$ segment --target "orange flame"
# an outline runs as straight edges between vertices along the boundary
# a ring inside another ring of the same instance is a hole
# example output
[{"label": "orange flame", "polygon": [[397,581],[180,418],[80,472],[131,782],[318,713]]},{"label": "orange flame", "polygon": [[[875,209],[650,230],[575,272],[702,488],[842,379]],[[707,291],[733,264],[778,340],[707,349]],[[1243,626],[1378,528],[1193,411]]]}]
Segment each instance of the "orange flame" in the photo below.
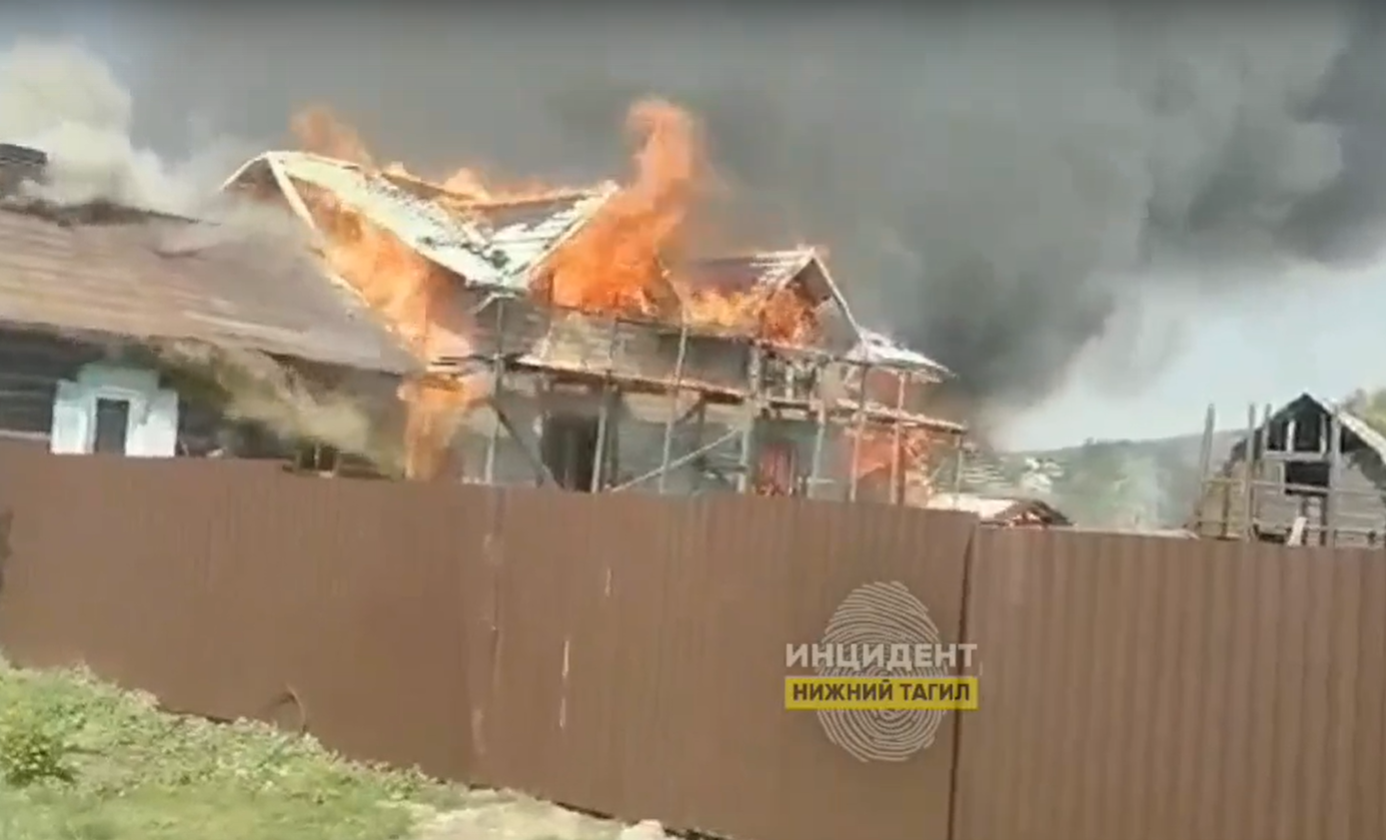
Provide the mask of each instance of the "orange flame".
[{"label": "orange flame", "polygon": [[[449,278],[446,272],[382,228],[374,224],[324,190],[300,182],[298,188],[323,236],[323,257],[333,271],[354,287],[368,305],[388,322],[420,359],[432,359],[445,347],[456,348],[466,340],[467,320],[449,306]],[[459,418],[476,400],[468,381],[426,377],[404,384],[399,394],[406,408],[405,442],[405,473],[412,478],[432,478],[445,464],[445,454]],[[373,166],[373,158],[357,133],[334,118],[325,108],[312,108],[295,117],[292,126],[306,149],[369,167]],[[390,172],[409,176],[402,166],[393,165]]]},{"label": "orange flame", "polygon": [[410,478],[433,479],[445,475],[450,465],[448,455],[459,425],[466,412],[480,397],[472,383],[465,379],[426,376],[406,382],[401,386],[399,395],[406,407],[405,446],[405,475]]},{"label": "orange flame", "polygon": [[687,112],[659,99],[637,102],[628,116],[627,129],[642,144],[635,157],[636,179],[608,200],[595,219],[556,252],[546,267],[546,278],[537,290],[557,305],[603,314],[648,317],[669,314],[663,265],[679,248],[683,225],[698,194],[699,178],[705,172],[696,123]]},{"label": "orange flame", "polygon": [[[598,215],[548,259],[531,291],[557,305],[596,314],[682,321],[696,327],[748,334],[791,345],[810,342],[819,330],[811,304],[792,288],[770,293],[759,289],[731,292],[697,289],[679,278],[678,266],[689,245],[689,219],[711,183],[699,124],[688,112],[664,100],[643,100],[632,106],[625,126],[637,143],[634,178],[606,202]],[[326,192],[300,184],[300,191],[325,236],[324,257],[335,272],[356,288],[366,302],[389,322],[422,360],[433,360],[442,346],[464,342],[470,326],[465,316],[450,310],[451,276]],[[555,192],[536,182],[505,188],[487,182],[475,169],[459,169],[438,185],[422,180],[397,163],[381,168],[357,131],[341,122],[325,107],[312,107],[295,116],[291,124],[304,149],[351,162],[422,190],[459,211],[486,204],[525,200]],[[445,443],[459,416],[479,399],[465,383],[433,377],[412,382],[400,392],[407,408],[406,473],[425,478],[443,468]]]},{"label": "orange flame", "polygon": [[[755,335],[785,344],[807,344],[819,330],[810,302],[791,289],[768,293],[759,289],[734,292],[698,289],[679,277],[679,263],[688,246],[688,224],[696,205],[709,193],[713,175],[706,159],[700,125],[691,114],[666,100],[648,99],[633,104],[625,127],[636,143],[634,179],[608,200],[596,217],[548,259],[532,291],[557,305],[594,314],[683,321],[696,328]],[[456,208],[528,200],[563,192],[537,182],[502,188],[490,182],[474,169],[460,168],[438,185],[423,180],[395,162],[382,170],[385,174],[438,191],[439,199]],[[376,161],[357,131],[341,122],[325,107],[313,107],[294,117],[293,127],[305,149],[373,168]],[[409,332],[417,332],[418,319],[409,319]]]},{"label": "orange flame", "polygon": [[683,316],[690,325],[725,332],[755,335],[765,340],[785,345],[800,346],[808,344],[818,335],[819,323],[811,304],[792,288],[779,289],[769,293],[756,289],[735,293],[685,288],[681,283],[683,291]]},{"label": "orange flame", "polygon": [[705,156],[700,126],[690,113],[664,100],[643,100],[632,106],[625,128],[638,141],[634,180],[610,199],[595,218],[549,260],[545,279],[534,290],[558,305],[598,314],[683,321],[696,328],[748,334],[784,343],[803,344],[815,337],[818,328],[810,304],[795,292],[786,290],[768,294],[759,289],[731,292],[698,289],[680,276],[679,263],[690,246],[688,225],[696,205],[711,191],[712,173]]},{"label": "orange flame", "polygon": [[[859,432],[855,429],[849,430],[845,443],[849,459],[855,452],[856,464],[854,474],[858,480],[882,472],[895,472],[895,429],[887,429],[868,427]],[[917,470],[929,454],[931,447],[931,438],[927,431],[916,429],[902,429],[900,435],[900,470],[908,472]],[[855,443],[859,436],[860,443]]]},{"label": "orange flame", "polygon": [[369,306],[383,317],[420,357],[426,358],[447,338],[460,338],[464,331],[460,325],[445,326],[436,319],[448,279],[440,269],[389,232],[365,219],[357,212],[338,201],[335,196],[310,184],[298,183],[298,188],[323,236],[323,256],[331,269],[353,286]]},{"label": "orange flame", "polygon": [[291,118],[291,130],[304,150],[328,157],[334,158],[369,168],[374,168],[374,160],[362,138],[356,130],[342,122],[326,107],[315,105],[305,109]]},{"label": "orange flame", "polygon": [[774,342],[795,346],[808,344],[818,335],[820,327],[815,310],[794,288],[784,288],[773,293],[766,300],[762,309],[760,331],[761,337]]},{"label": "orange flame", "polygon": [[[848,462],[847,470],[858,480],[881,473],[896,474],[897,454],[895,430],[868,427],[859,431],[855,428],[849,429],[844,442],[846,448],[844,454]],[[917,398],[920,384],[903,374],[891,370],[873,369],[862,372],[865,377],[865,396],[868,402],[908,411],[912,401]],[[926,429],[906,428],[900,430],[899,453],[899,471],[921,473],[933,451],[933,435]]]},{"label": "orange flame", "polygon": [[[446,295],[448,278],[443,271],[388,232],[341,205],[330,194],[301,184],[300,189],[315,219],[327,235],[323,254],[329,266],[359,292],[367,304],[384,318],[421,359],[434,358],[449,341],[454,349],[464,340],[466,328],[460,317],[447,317]],[[405,445],[405,476],[427,479],[437,475],[461,414],[476,401],[465,380],[428,377],[404,384],[399,394],[406,408]]]},{"label": "orange flame", "polygon": [[795,447],[789,442],[770,440],[761,445],[758,456],[752,490],[755,494],[765,496],[783,496],[795,494],[797,488],[798,461]]}]

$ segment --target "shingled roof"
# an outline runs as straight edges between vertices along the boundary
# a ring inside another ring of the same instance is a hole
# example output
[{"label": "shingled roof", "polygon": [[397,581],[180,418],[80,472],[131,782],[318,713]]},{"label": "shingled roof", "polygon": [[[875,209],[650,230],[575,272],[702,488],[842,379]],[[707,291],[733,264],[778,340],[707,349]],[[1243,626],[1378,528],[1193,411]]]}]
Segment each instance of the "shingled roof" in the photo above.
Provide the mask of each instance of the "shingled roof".
[{"label": "shingled roof", "polygon": [[11,201],[0,205],[0,321],[8,325],[64,333],[90,333],[138,339],[183,339],[366,370],[401,373],[417,368],[418,363],[352,294],[329,281],[298,248],[232,234],[229,228],[103,205],[63,208]]}]

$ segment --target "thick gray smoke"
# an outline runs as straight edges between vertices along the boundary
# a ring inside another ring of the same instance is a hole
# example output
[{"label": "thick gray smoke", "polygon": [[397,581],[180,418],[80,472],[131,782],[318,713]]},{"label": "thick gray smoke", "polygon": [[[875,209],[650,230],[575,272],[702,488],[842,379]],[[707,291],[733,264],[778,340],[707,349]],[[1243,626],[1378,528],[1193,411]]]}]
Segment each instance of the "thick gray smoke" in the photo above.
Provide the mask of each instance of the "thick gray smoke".
[{"label": "thick gray smoke", "polygon": [[331,103],[381,146],[384,157],[430,165],[497,164],[512,171],[589,179],[620,164],[619,117],[632,97],[655,92],[683,101],[707,119],[714,158],[743,198],[736,223],[824,241],[832,250],[835,273],[862,314],[954,366],[972,396],[1000,408],[1024,408],[1059,387],[1081,351],[1110,333],[1120,314],[1167,293],[1189,296],[1191,313],[1290,279],[1297,264],[1365,259],[1380,247],[1386,178],[1386,44],[1379,22],[1332,4],[1198,11],[1179,6],[1119,13],[1084,7],[952,12],[863,7],[838,12],[771,8],[736,14],[707,7],[685,14],[585,7],[579,18],[554,8],[446,13],[411,8],[392,21],[363,8],[278,10],[273,24],[243,11],[180,18],[166,10],[124,21],[142,111],[139,122],[160,144],[176,138],[189,111],[267,138],[281,135],[287,113],[310,100]]}]

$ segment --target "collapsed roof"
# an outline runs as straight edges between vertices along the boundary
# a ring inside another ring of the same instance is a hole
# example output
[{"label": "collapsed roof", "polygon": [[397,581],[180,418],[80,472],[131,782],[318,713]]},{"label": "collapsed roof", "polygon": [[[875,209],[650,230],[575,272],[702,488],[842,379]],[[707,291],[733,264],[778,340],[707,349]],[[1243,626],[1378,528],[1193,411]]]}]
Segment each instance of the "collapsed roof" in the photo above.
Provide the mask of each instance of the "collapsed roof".
[{"label": "collapsed roof", "polygon": [[[308,227],[318,229],[301,184],[329,192],[337,201],[393,235],[428,260],[457,275],[464,286],[505,294],[521,294],[531,286],[547,259],[595,218],[619,187],[610,181],[592,189],[554,193],[528,200],[489,201],[464,199],[414,178],[305,152],[277,151],[262,154],[243,165],[225,182],[225,188],[243,186],[273,187]],[[943,376],[951,375],[943,365],[859,324],[819,253],[811,247],[692,259],[682,273],[694,291],[746,292],[755,289],[772,294],[793,284],[816,306],[832,305],[849,331],[846,359]]]},{"label": "collapsed roof", "polygon": [[520,292],[526,289],[544,260],[588,222],[617,188],[613,183],[591,191],[574,191],[529,202],[469,202],[467,215],[449,210],[436,198],[415,187],[419,182],[365,169],[357,165],[306,152],[267,152],[244,165],[227,180],[226,185],[269,182],[276,186],[293,210],[311,229],[317,226],[298,185],[307,184],[329,192],[348,207],[390,233],[423,256],[458,275],[466,284]]},{"label": "collapsed roof", "polygon": [[816,249],[808,247],[774,251],[757,251],[743,254],[711,256],[692,259],[681,273],[692,289],[734,294],[755,291],[772,294],[795,284],[816,307],[831,301],[856,333],[860,330],[847,302]]}]

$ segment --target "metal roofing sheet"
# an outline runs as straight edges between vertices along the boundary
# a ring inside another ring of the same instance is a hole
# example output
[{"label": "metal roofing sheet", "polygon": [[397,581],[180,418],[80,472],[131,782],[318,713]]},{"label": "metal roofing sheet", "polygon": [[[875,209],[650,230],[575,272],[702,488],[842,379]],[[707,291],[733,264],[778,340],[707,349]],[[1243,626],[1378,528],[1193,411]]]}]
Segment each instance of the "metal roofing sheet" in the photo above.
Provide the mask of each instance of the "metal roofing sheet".
[{"label": "metal roofing sheet", "polygon": [[463,206],[462,211],[480,222],[483,234],[493,253],[500,254],[501,267],[487,280],[480,280],[464,275],[473,282],[480,284],[494,283],[515,288],[525,288],[534,270],[562,243],[578,231],[610,195],[609,191],[576,193],[520,202],[477,202]]},{"label": "metal roofing sheet", "polygon": [[1012,496],[987,496],[964,493],[935,493],[928,498],[925,505],[928,509],[943,510],[955,510],[971,513],[986,521],[999,521],[1030,511],[1050,519],[1067,521],[1063,514],[1041,500]]},{"label": "metal roofing sheet", "polygon": [[957,510],[972,513],[984,519],[996,518],[1019,504],[1018,500],[1011,498],[988,497],[969,494],[947,493],[936,493],[929,498],[926,506],[931,509]]},{"label": "metal roofing sheet", "polygon": [[279,243],[222,235],[207,238],[200,247],[163,247],[190,230],[193,223],[162,218],[119,223],[61,223],[24,209],[0,208],[0,319],[12,324],[97,332],[123,336],[189,339],[364,369],[404,373],[419,364],[355,298],[331,284],[302,253]]},{"label": "metal roofing sheet", "polygon": [[[460,275],[468,284],[517,292],[527,287],[535,270],[561,244],[582,228],[618,189],[610,182],[597,189],[520,201],[492,202],[444,202],[412,192],[393,179],[361,169],[358,165],[308,153],[279,151],[266,153],[250,161],[228,179],[227,186],[267,171],[305,222],[314,224],[296,184],[305,182],[326,190],[392,233],[427,258]],[[833,300],[858,341],[848,358],[950,374],[945,366],[878,333],[861,327],[815,248],[799,248],[703,258],[691,261],[684,269],[692,286],[726,292],[745,291],[757,286],[780,288],[800,277],[816,299]]]},{"label": "metal roofing sheet", "polygon": [[246,164],[226,182],[232,184],[266,166],[306,222],[312,223],[295,183],[310,184],[327,191],[391,233],[425,257],[461,276],[470,285],[523,289],[542,260],[592,216],[615,191],[615,184],[554,200],[500,203],[476,202],[464,206],[465,212],[456,212],[437,200],[418,196],[385,177],[346,162],[300,152],[268,152]]},{"label": "metal roofing sheet", "polygon": [[891,339],[882,333],[858,326],[859,342],[849,353],[848,358],[857,361],[928,369],[951,376],[951,371],[940,363]]},{"label": "metal roofing sheet", "polygon": [[1331,409],[1336,412],[1342,425],[1355,434],[1384,461],[1386,461],[1386,438],[1364,419],[1334,405]]},{"label": "metal roofing sheet", "polygon": [[685,267],[684,274],[690,284],[696,289],[706,289],[724,293],[745,292],[757,286],[776,288],[784,286],[808,266],[816,254],[810,249],[760,252],[745,254],[710,257],[693,260]]},{"label": "metal roofing sheet", "polygon": [[[811,247],[786,250],[758,252],[748,254],[705,258],[692,261],[684,271],[695,288],[704,288],[726,293],[742,292],[758,286],[779,288],[802,276],[814,297],[834,300],[854,334],[858,343],[846,354],[849,360],[928,370],[951,377],[951,371],[940,363],[891,339],[884,334],[861,326],[852,313],[844,295],[828,273],[817,251]],[[809,270],[818,267],[817,273]]]}]

